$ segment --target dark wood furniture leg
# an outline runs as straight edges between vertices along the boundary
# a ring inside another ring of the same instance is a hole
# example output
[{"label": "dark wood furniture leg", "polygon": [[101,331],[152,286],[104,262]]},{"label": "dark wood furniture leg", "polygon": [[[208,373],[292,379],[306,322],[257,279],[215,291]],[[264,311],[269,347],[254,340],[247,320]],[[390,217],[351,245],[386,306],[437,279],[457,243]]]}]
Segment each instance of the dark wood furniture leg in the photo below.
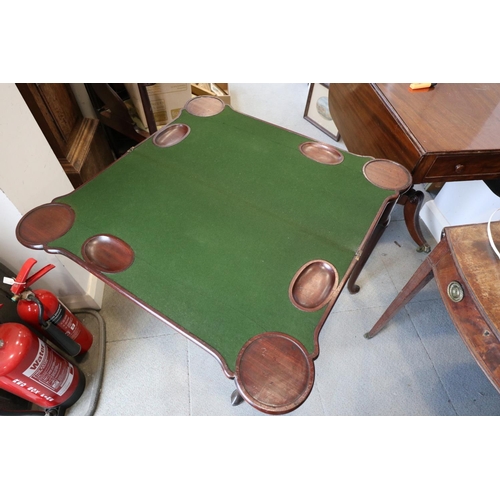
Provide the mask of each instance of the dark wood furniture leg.
[{"label": "dark wood furniture leg", "polygon": [[390,221],[390,216],[397,200],[391,200],[386,206],[382,215],[373,230],[358,260],[351,273],[347,286],[348,289],[351,294],[355,294],[359,292],[360,288],[356,283],[356,281],[379,240],[384,232]]},{"label": "dark wood furniture leg", "polygon": [[447,244],[446,240],[442,240],[433,251],[420,266],[404,287],[370,331],[363,336],[368,339],[373,338],[403,306],[405,306],[434,276],[433,265],[439,261],[447,251]]},{"label": "dark wood furniture leg", "polygon": [[238,406],[245,401],[244,399],[239,392],[238,389],[236,389],[232,392],[231,397],[231,405],[234,406]]},{"label": "dark wood furniture leg", "polygon": [[373,250],[389,223],[391,214],[396,202],[409,191],[412,185],[412,178],[406,168],[396,162],[388,160],[371,160],[364,165],[363,172],[366,178],[375,185],[384,189],[392,189],[398,194],[385,200],[386,204],[377,222],[373,224],[367,234],[366,239],[358,251],[357,256],[357,261],[352,270],[347,284],[347,288],[351,294],[359,293],[360,288],[355,282],[371,254]]},{"label": "dark wood furniture leg", "polygon": [[420,223],[419,214],[423,203],[424,195],[422,192],[412,188],[400,198],[399,203],[403,205],[404,209],[404,217],[407,228],[413,240],[419,245],[418,252],[422,252],[429,253],[431,248],[425,239],[421,230]]}]

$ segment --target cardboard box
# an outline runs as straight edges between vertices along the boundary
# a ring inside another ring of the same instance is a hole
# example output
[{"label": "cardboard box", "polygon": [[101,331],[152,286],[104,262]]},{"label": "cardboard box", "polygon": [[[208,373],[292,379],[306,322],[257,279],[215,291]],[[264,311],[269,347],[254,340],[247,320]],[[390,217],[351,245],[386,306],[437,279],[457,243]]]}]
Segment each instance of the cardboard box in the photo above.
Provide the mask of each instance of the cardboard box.
[{"label": "cardboard box", "polygon": [[[155,83],[147,87],[148,94],[155,119],[158,129],[175,119],[180,113],[186,102],[192,98],[191,87],[190,83]],[[147,130],[147,121],[145,116],[139,91],[137,84],[124,83],[125,86],[138,115]]]},{"label": "cardboard box", "polygon": [[210,95],[218,97],[222,100],[225,104],[230,105],[231,103],[228,83],[192,83],[191,88],[192,94],[196,96],[203,95]]}]

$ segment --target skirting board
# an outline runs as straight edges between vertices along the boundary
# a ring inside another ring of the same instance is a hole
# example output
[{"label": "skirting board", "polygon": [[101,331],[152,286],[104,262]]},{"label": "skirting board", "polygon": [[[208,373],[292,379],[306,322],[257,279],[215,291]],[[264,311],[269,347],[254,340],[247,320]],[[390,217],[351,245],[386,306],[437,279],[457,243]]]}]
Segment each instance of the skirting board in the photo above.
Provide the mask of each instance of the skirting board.
[{"label": "skirting board", "polygon": [[104,287],[105,286],[103,281],[94,276],[89,274],[88,284],[84,294],[78,295],[70,295],[59,297],[60,301],[69,309],[72,310],[85,309],[100,310],[102,306]]},{"label": "skirting board", "polygon": [[451,225],[446,218],[441,212],[437,206],[434,200],[430,200],[422,206],[420,213],[420,217],[431,233],[436,241],[439,242],[441,239],[441,234],[444,228]]}]

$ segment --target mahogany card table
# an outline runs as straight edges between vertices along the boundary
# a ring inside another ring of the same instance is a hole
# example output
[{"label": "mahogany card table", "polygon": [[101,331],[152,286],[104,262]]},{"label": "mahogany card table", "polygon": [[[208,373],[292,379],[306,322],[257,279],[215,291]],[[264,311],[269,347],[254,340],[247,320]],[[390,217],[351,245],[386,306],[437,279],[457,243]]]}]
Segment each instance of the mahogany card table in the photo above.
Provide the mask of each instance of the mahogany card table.
[{"label": "mahogany card table", "polygon": [[138,145],[93,179],[72,192],[29,211],[20,221],[16,230],[18,240],[27,247],[67,256],[217,358],[225,375],[236,381],[231,403],[238,404],[244,400],[257,409],[268,414],[285,414],[302,405],[314,385],[314,360],[319,354],[318,334],[345,284],[352,293],[360,289],[354,282],[389,220],[391,209],[412,182],[409,172],[395,162],[352,154],[237,112],[217,98],[205,96],[190,100],[178,118]]}]

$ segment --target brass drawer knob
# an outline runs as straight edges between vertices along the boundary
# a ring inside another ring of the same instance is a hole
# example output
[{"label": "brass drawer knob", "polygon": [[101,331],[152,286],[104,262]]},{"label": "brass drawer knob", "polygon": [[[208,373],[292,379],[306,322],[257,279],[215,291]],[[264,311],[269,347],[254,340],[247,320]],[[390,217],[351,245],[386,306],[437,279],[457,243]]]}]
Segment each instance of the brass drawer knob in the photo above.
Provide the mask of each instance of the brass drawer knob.
[{"label": "brass drawer knob", "polygon": [[464,165],[462,164],[457,164],[455,167],[455,171],[457,172],[461,172],[464,168]]},{"label": "brass drawer knob", "polygon": [[464,293],[462,285],[458,282],[457,281],[453,281],[449,283],[447,290],[448,295],[451,300],[455,302],[460,302],[464,297]]}]

